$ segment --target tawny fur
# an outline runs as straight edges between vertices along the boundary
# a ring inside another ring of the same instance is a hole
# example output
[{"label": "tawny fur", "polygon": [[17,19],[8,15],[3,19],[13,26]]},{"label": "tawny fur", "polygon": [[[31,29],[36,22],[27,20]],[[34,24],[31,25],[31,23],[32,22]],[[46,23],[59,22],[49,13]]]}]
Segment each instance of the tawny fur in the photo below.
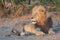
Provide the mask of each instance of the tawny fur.
[{"label": "tawny fur", "polygon": [[52,21],[51,15],[48,13],[44,7],[45,6],[35,6],[32,10],[32,19],[33,17],[32,21],[36,21],[37,22],[37,26],[38,24],[40,29],[41,27],[41,30],[45,33],[51,33],[49,31],[52,27],[53,22]]},{"label": "tawny fur", "polygon": [[[34,34],[38,36],[41,35],[45,34],[43,33],[47,33],[51,34],[49,33],[53,30],[51,30],[53,22],[52,24],[52,20],[50,15],[46,10],[44,7],[45,6],[35,6],[32,10],[32,19],[30,19],[34,22],[37,22],[34,24],[28,24],[23,27],[23,29],[25,32],[29,32]],[[36,29],[37,27],[41,29],[41,31],[36,31]],[[38,26],[35,26],[36,23]]]},{"label": "tawny fur", "polygon": [[24,28],[25,32],[29,32],[34,34],[38,36],[43,35],[45,34],[41,31],[36,31],[35,25],[29,24],[30,25],[25,25]]}]

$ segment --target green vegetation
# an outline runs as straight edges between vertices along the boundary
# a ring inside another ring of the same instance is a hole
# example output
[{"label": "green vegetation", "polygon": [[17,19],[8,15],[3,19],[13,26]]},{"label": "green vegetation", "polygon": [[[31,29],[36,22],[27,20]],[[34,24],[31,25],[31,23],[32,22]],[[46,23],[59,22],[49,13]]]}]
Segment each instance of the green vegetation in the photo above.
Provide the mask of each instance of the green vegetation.
[{"label": "green vegetation", "polygon": [[60,0],[55,0],[55,4],[57,8],[57,11],[60,12]]},{"label": "green vegetation", "polygon": [[40,1],[42,5],[49,4],[49,3],[54,4],[55,7],[56,5],[56,11],[59,12],[60,12],[60,0],[44,0]]},{"label": "green vegetation", "polygon": [[[60,12],[60,0],[38,0],[36,1],[40,1],[41,4],[44,5],[51,3],[55,5],[56,7],[56,11],[59,12]],[[15,0],[13,1],[17,4],[24,4],[24,2],[27,3],[25,2],[30,0]]]},{"label": "green vegetation", "polygon": [[[60,0],[34,0],[36,1],[40,1],[40,4],[44,5],[49,3],[53,3],[57,8],[57,12],[58,11],[60,10]],[[26,1],[30,2],[28,1],[30,0],[12,0],[13,1],[18,5],[19,4],[25,4],[26,2]],[[7,0],[5,1],[10,2],[11,2],[11,0]],[[0,7],[2,5],[0,0]]]},{"label": "green vegetation", "polygon": [[17,5],[19,4],[23,4],[27,1],[25,0],[13,0]]},{"label": "green vegetation", "polygon": [[[10,10],[6,10],[7,12],[6,14],[8,14],[9,13],[9,14],[15,14],[17,9],[18,10],[19,9],[19,11],[21,11],[21,12],[18,12],[18,14],[17,15],[19,15],[19,13],[24,15],[25,14],[29,13],[29,11],[31,11],[32,8],[35,6],[35,4],[39,3],[38,4],[44,5],[43,6],[47,6],[48,4],[52,5],[53,4],[53,6],[55,6],[56,7],[56,12],[60,12],[60,0],[4,0],[2,1],[2,0],[0,0],[0,8],[2,8],[2,9],[6,9],[6,8]],[[22,7],[21,9],[19,9],[21,5]],[[14,13],[10,11],[14,11]],[[6,6],[5,3],[7,3]],[[10,5],[10,4],[12,4]],[[3,8],[3,7],[5,7]],[[9,5],[9,6],[8,5]],[[12,5],[12,6],[11,5]],[[21,10],[22,10],[22,11]],[[9,13],[10,12],[10,13]]]}]

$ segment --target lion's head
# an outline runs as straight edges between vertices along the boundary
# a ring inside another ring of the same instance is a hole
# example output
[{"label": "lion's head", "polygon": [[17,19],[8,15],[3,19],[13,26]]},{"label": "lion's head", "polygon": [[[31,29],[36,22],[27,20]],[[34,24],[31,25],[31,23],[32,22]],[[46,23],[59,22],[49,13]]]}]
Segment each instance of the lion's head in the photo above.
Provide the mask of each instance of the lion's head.
[{"label": "lion's head", "polygon": [[32,19],[33,21],[37,21],[38,23],[39,24],[44,25],[44,22],[49,18],[47,17],[51,17],[50,16],[47,12],[44,6],[35,6],[32,10]]}]

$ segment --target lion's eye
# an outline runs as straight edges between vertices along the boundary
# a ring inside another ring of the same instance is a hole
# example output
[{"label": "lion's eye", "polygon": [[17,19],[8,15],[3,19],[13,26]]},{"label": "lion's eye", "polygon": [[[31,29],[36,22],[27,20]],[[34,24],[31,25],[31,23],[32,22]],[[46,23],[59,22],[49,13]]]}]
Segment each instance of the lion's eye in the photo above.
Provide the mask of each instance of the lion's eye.
[{"label": "lion's eye", "polygon": [[41,12],[44,12],[44,10],[41,10]]}]

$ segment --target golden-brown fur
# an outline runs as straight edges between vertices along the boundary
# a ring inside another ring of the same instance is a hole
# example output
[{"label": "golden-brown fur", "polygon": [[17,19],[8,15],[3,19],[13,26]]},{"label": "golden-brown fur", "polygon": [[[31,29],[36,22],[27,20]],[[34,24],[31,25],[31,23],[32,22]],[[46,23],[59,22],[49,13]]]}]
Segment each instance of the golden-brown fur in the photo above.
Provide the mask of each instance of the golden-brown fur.
[{"label": "golden-brown fur", "polygon": [[36,31],[35,25],[29,24],[30,25],[25,25],[24,28],[25,32],[33,33],[34,34],[38,36],[43,35],[45,34],[41,31]]},{"label": "golden-brown fur", "polygon": [[44,35],[46,34],[41,31],[36,31],[35,25],[31,24],[27,24],[29,25],[25,25],[23,28],[23,31],[21,32],[17,31],[19,30],[13,29],[12,31],[13,33],[19,36],[27,35],[31,34],[30,33],[38,36],[43,35]]},{"label": "golden-brown fur", "polygon": [[42,29],[41,30],[45,33],[51,33],[49,31],[52,27],[52,23],[53,25],[52,20],[52,19],[50,15],[46,10],[44,7],[45,6],[35,6],[32,11],[32,19],[33,17],[32,21],[36,21],[38,26],[40,26],[38,27]]},{"label": "golden-brown fur", "polygon": [[[35,22],[35,24],[28,24],[23,27],[24,32],[29,32],[34,34],[38,36],[39,35],[43,35],[45,33],[49,33],[49,34],[53,31],[51,30],[52,26],[52,23],[53,25],[52,20],[50,15],[43,6],[35,6],[32,10],[32,20],[31,18],[32,22]],[[40,28],[41,31],[36,31],[36,28]],[[15,32],[14,29],[13,31]],[[22,32],[21,34],[23,34]],[[24,33],[24,35],[25,35],[25,34]]]}]

